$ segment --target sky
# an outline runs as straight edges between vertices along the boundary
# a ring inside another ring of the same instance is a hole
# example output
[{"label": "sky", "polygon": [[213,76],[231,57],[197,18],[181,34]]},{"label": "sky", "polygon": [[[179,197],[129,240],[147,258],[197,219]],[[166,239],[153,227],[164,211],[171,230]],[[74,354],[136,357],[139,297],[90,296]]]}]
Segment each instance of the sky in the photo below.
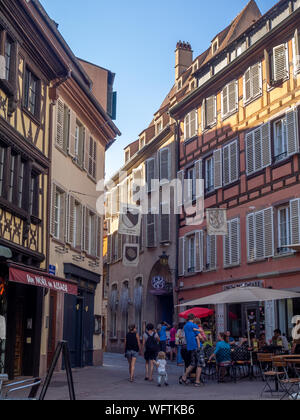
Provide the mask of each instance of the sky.
[{"label": "sky", "polygon": [[[59,30],[77,57],[108,69],[116,74],[114,89],[118,92],[117,117],[115,123],[122,134],[106,154],[106,179],[110,178],[124,164],[124,148],[130,143],[138,139],[139,135],[151,122],[154,114],[158,109],[175,82],[175,52],[176,44],[179,40],[189,42],[192,46],[195,58],[208,48],[215,35],[227,27],[248,2],[248,0],[216,0],[212,1],[200,0],[114,0],[110,1],[98,0],[40,0],[48,15],[59,24]],[[278,0],[256,0],[263,15],[275,4]]]}]

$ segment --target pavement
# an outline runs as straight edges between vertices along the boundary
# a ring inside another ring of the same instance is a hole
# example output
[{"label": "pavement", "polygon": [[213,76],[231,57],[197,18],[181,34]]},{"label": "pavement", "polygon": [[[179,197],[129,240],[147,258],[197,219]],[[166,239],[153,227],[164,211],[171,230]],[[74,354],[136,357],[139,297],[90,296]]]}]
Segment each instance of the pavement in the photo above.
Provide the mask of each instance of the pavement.
[{"label": "pavement", "polygon": [[[178,381],[183,371],[183,367],[179,367],[174,363],[168,362],[169,387],[158,387],[156,381],[156,372],[154,375],[154,381],[151,383],[144,380],[144,361],[142,357],[138,358],[136,366],[136,378],[134,383],[129,383],[128,363],[124,356],[120,354],[105,353],[104,358],[104,365],[101,367],[88,367],[81,369],[73,369],[73,376],[76,400],[140,401],[171,401],[190,400],[194,401],[201,400],[259,400],[261,391],[265,384],[259,379],[251,381],[245,379],[241,380],[236,383],[231,382],[219,384],[214,380],[208,380],[202,387],[197,388],[192,385],[180,385]],[[49,388],[46,395],[45,400],[69,400],[67,380],[65,372],[61,372],[54,374]],[[267,394],[264,399],[278,399],[281,397],[272,397]]]}]

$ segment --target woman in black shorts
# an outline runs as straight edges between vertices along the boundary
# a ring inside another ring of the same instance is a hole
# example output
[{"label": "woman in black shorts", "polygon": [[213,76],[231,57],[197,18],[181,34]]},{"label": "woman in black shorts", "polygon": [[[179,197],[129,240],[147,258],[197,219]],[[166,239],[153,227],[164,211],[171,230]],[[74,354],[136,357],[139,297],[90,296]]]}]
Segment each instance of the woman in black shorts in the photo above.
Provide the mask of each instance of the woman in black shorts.
[{"label": "woman in black shorts", "polygon": [[129,366],[130,382],[134,382],[134,374],[137,357],[140,351],[140,340],[138,335],[137,330],[135,325],[131,325],[129,328],[129,331],[126,337],[125,344],[125,357],[127,358]]},{"label": "woman in black shorts", "polygon": [[146,330],[143,336],[143,343],[144,357],[146,362],[145,371],[145,380],[153,381],[153,373],[154,365],[153,361],[155,361],[157,357],[159,350],[159,342],[160,340],[158,335],[154,328],[153,324],[149,324],[146,326]]}]

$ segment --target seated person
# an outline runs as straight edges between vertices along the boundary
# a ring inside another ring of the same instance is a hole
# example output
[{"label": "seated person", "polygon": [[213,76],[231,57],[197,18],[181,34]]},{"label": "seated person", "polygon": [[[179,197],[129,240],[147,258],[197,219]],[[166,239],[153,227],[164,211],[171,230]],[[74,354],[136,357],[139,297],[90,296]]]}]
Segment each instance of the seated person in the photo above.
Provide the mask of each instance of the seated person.
[{"label": "seated person", "polygon": [[209,357],[209,362],[215,357],[220,370],[219,382],[224,382],[225,372],[226,374],[226,368],[230,365],[232,361],[231,354],[231,347],[229,343],[229,339],[227,335],[224,333],[220,333],[218,339],[219,337],[219,341],[217,343],[216,348],[213,354]]},{"label": "seated person", "polygon": [[267,347],[267,343],[265,333],[261,333],[259,338],[258,345],[259,350],[262,350]]},{"label": "seated person", "polygon": [[231,333],[232,332],[228,331],[226,333],[227,338],[228,336],[229,344],[231,345],[235,345],[235,341],[233,337],[231,337]]}]

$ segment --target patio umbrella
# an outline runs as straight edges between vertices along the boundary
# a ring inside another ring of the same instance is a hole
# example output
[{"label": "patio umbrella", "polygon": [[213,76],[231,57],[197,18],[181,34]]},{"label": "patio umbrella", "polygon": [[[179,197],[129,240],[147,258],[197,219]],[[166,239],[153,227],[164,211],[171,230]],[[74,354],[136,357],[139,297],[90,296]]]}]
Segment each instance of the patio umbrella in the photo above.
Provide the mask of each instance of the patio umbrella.
[{"label": "patio umbrella", "polygon": [[205,308],[196,307],[196,308],[191,309],[186,311],[179,314],[179,317],[182,318],[187,319],[189,314],[194,314],[196,318],[205,318],[214,314],[214,310],[212,310]]},{"label": "patio umbrella", "polygon": [[211,304],[215,305],[219,304],[242,303],[250,302],[269,301],[286,299],[299,298],[300,294],[294,292],[283,290],[278,290],[255,287],[239,287],[231,289],[202,298],[180,304],[179,307],[186,306],[203,305],[207,305]]}]

